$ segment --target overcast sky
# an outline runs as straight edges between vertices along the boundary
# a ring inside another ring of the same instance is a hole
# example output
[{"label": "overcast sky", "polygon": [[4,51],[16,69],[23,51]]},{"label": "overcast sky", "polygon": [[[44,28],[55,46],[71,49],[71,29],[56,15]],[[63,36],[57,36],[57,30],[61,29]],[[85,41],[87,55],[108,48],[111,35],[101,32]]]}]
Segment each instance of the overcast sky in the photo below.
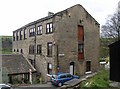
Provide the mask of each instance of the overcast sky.
[{"label": "overcast sky", "polygon": [[107,17],[115,12],[118,4],[119,0],[0,0],[0,35],[8,35],[12,36],[12,31],[13,31],[31,22],[39,19],[43,17],[47,16],[48,12],[50,11],[55,13],[63,10],[72,6],[76,4],[80,4],[96,19],[101,25],[105,23]]}]

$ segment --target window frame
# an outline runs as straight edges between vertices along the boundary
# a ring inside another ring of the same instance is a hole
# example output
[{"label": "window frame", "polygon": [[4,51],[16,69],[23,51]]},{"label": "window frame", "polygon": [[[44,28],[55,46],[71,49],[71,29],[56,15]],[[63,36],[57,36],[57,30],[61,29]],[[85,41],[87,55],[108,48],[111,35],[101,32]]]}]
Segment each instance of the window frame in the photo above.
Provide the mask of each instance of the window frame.
[{"label": "window frame", "polygon": [[43,26],[41,25],[40,24],[37,28],[37,35],[42,35],[43,31]]},{"label": "window frame", "polygon": [[19,38],[18,34],[18,30],[16,33],[16,40],[17,42]]},{"label": "window frame", "polygon": [[[48,74],[52,74],[52,63],[48,63],[47,66],[47,70]],[[50,67],[51,64],[51,69]]]},{"label": "window frame", "polygon": [[[53,52],[52,54],[53,50],[53,46],[52,42],[48,42],[47,45],[47,55],[48,57],[52,57],[52,56]],[[51,45],[51,46],[50,47],[50,45]]]},{"label": "window frame", "polygon": [[24,40],[27,39],[27,29],[24,29]]},{"label": "window frame", "polygon": [[83,60],[84,58],[84,44],[82,43],[78,43],[78,60]]},{"label": "window frame", "polygon": [[36,46],[32,45],[29,45],[29,54],[34,54],[35,52],[34,47]]},{"label": "window frame", "polygon": [[13,32],[13,41],[15,41],[16,37],[15,36],[15,32]]},{"label": "window frame", "polygon": [[35,27],[31,28],[29,30],[29,37],[35,36],[36,33],[35,28]]},{"label": "window frame", "polygon": [[50,34],[53,33],[53,22],[49,22],[51,23],[47,23],[46,26],[46,34]]},{"label": "window frame", "polygon": [[19,36],[20,34],[20,40],[22,40],[23,34],[23,30],[20,30]]},{"label": "window frame", "polygon": [[90,72],[91,70],[91,61],[86,61],[86,72]]},{"label": "window frame", "polygon": [[20,52],[23,53],[23,49],[21,49]]},{"label": "window frame", "polygon": [[38,45],[37,46],[37,54],[40,54],[41,56],[42,52],[42,45],[40,44]]}]

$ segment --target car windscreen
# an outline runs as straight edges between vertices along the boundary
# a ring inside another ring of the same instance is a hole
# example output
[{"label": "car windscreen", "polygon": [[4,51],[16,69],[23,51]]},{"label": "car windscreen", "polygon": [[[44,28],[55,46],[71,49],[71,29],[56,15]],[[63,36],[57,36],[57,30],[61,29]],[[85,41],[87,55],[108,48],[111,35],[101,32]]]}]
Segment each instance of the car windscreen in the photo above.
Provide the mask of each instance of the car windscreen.
[{"label": "car windscreen", "polygon": [[52,75],[52,78],[55,78],[53,79],[57,78],[57,75]]}]

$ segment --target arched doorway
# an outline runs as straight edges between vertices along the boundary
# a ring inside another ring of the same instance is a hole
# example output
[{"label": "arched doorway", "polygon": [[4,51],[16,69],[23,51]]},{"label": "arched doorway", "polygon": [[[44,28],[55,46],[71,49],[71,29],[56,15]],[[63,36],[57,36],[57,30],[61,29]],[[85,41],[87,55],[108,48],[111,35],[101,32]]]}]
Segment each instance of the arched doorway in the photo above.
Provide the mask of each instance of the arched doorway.
[{"label": "arched doorway", "polygon": [[74,65],[75,63],[74,62],[70,62],[70,74],[74,75]]}]

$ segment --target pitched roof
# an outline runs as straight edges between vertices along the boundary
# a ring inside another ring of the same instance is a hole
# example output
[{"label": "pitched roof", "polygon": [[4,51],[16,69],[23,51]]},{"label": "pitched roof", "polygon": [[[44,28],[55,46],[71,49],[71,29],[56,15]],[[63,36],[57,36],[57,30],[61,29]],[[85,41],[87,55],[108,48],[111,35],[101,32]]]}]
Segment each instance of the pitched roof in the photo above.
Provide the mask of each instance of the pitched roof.
[{"label": "pitched roof", "polygon": [[34,72],[37,70],[27,61],[28,60],[24,58],[23,55],[19,54],[6,54],[8,55],[0,55],[1,56],[2,56],[2,67],[6,69],[7,69],[7,74],[17,74],[28,73],[29,71],[29,69],[31,69],[33,73]]},{"label": "pitched roof", "polygon": [[62,15],[60,14],[67,11],[67,10],[76,6],[80,6],[82,8],[95,20],[98,25],[100,24],[87,12],[87,11],[82,5],[78,4],[75,5],[70,7],[66,9],[56,13],[42,18],[35,21],[29,23],[14,31],[13,32],[17,31],[18,30],[22,29],[35,24],[41,22],[52,18],[57,15],[57,16]]},{"label": "pitched roof", "polygon": [[115,42],[110,44],[109,46],[108,44],[108,47],[112,47],[118,45],[120,45],[120,40],[119,40]]}]

